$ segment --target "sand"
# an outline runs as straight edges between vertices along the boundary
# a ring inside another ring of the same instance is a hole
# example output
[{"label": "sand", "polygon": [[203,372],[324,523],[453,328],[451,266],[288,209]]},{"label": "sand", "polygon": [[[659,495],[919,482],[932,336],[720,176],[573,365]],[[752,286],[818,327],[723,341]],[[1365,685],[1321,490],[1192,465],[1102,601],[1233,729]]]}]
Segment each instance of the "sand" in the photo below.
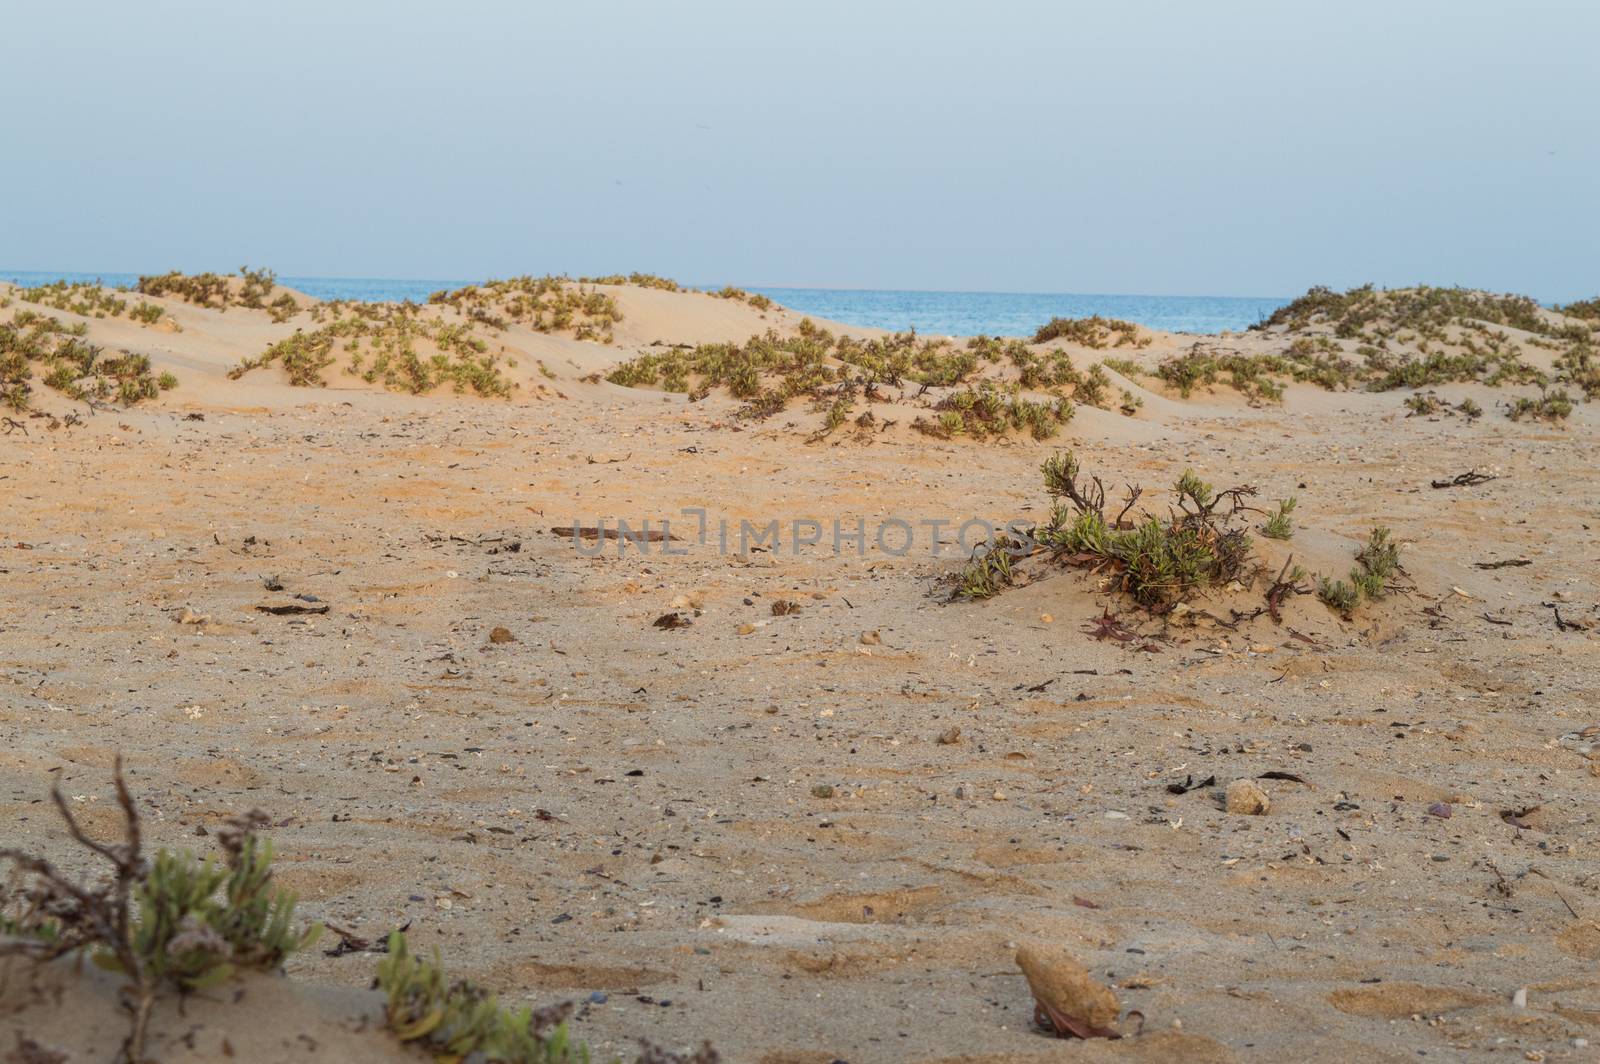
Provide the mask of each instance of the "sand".
[{"label": "sand", "polygon": [[[739,423],[726,396],[698,403],[585,379],[658,342],[736,341],[799,317],[706,296],[617,288],[625,316],[612,346],[510,329],[523,385],[511,400],[393,395],[349,379],[327,389],[291,389],[273,369],[229,381],[225,370],[295,326],[163,300],[183,332],[91,319],[92,340],[146,353],[181,384],[156,402],[0,437],[0,787],[5,840],[87,872],[44,798],[54,780],[93,829],[115,830],[110,764],[122,752],[154,846],[205,848],[196,830],[250,805],[271,813],[281,880],[301,893],[303,915],[371,936],[409,922],[411,942],[519,1002],[580,1001],[574,1031],[606,1053],[711,1039],[728,1060],[781,1064],[889,1061],[1567,1059],[1600,1033],[1600,880],[1588,740],[1565,737],[1596,723],[1596,412],[1581,404],[1565,427],[1510,422],[1492,408],[1509,393],[1467,384],[1439,390],[1491,408],[1483,420],[1406,418],[1401,396],[1292,387],[1283,406],[1251,407],[1229,390],[1176,398],[1145,380],[1136,416],[1083,408],[1056,441],[934,442],[905,428],[808,444],[809,414]],[[673,553],[583,555],[550,527],[708,511],[714,521],[1041,518],[1040,461],[1064,445],[1112,484],[1168,485],[1184,470],[1299,500],[1296,539],[1263,550],[1337,575],[1374,523],[1394,528],[1414,589],[1342,619],[1310,596],[1291,601],[1281,626],[1146,621],[1089,575],[1067,569],[983,603],[944,602],[958,553],[723,552],[689,538]],[[232,1059],[403,1059],[371,1025],[372,955],[325,956],[331,936],[277,978],[252,979],[241,1004],[161,1018],[152,1054],[164,1060]],[[1144,1018],[1122,1042],[1054,1042],[1031,1027],[1033,1004],[1013,955],[1028,940],[1064,947]],[[96,1060],[121,1036],[110,987],[66,978],[66,999],[6,991],[0,1051],[20,1032]],[[1270,800],[1266,816],[1225,814],[1221,788],[1262,773]],[[1084,631],[1107,607],[1149,636],[1147,651]],[[1473,487],[1432,489],[1429,481],[1485,466],[1499,478]],[[1159,334],[1133,357],[1147,364],[1193,341]],[[266,615],[298,594],[330,607],[326,615]],[[302,1026],[314,1048],[269,1037]],[[1558,630],[1550,603],[1589,629]],[[694,622],[674,631],[652,623],[674,611]]]}]

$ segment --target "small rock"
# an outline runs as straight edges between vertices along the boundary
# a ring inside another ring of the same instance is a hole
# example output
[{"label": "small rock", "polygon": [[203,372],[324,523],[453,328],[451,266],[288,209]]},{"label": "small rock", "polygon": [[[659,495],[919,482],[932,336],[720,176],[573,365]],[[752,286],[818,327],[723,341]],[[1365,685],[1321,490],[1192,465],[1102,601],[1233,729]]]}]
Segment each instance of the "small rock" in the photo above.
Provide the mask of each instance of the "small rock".
[{"label": "small rock", "polygon": [[1270,800],[1268,794],[1252,779],[1238,779],[1228,785],[1226,791],[1226,813],[1242,815],[1266,815],[1270,808]]},{"label": "small rock", "polygon": [[1525,1009],[1527,1006],[1528,995],[1527,988],[1523,987],[1518,989],[1514,994],[1512,1000],[1513,1006],[1518,1009]]},{"label": "small rock", "polygon": [[811,794],[815,797],[825,799],[834,797],[834,787],[829,784],[817,784],[811,787]]},{"label": "small rock", "polygon": [[209,622],[209,616],[196,613],[191,609],[186,606],[178,618],[178,623],[185,625],[201,625]]},{"label": "small rock", "polygon": [[503,626],[497,626],[490,631],[489,642],[493,644],[503,644],[515,642],[515,638],[509,629]]},{"label": "small rock", "polygon": [[1090,1031],[1108,1029],[1116,1021],[1119,1011],[1118,999],[1110,990],[1092,979],[1086,969],[1062,948],[1032,942],[1017,949],[1016,960],[1038,1005]]},{"label": "small rock", "polygon": [[872,646],[881,644],[881,635],[877,630],[862,632],[859,641],[861,645]]},{"label": "small rock", "polygon": [[954,745],[960,742],[961,730],[959,726],[952,726],[939,734],[936,740],[938,745]]},{"label": "small rock", "polygon": [[758,630],[756,625],[751,623],[742,623],[736,630],[738,635],[742,636],[752,634]]}]

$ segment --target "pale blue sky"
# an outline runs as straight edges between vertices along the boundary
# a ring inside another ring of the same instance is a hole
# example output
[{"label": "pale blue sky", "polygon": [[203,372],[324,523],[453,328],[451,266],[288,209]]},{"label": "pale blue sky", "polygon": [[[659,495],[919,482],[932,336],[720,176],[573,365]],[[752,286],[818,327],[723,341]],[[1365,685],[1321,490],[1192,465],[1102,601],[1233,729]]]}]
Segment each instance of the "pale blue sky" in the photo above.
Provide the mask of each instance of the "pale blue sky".
[{"label": "pale blue sky", "polygon": [[1178,0],[739,3],[645,0],[553,4],[516,0],[310,0],[5,3],[0,62],[0,268],[113,271],[269,266],[286,275],[463,278],[526,272],[651,270],[696,283],[940,289],[1282,295],[1319,283],[1462,283],[1561,300],[1600,293],[1600,61],[1600,5],[1588,0],[1340,0]]}]

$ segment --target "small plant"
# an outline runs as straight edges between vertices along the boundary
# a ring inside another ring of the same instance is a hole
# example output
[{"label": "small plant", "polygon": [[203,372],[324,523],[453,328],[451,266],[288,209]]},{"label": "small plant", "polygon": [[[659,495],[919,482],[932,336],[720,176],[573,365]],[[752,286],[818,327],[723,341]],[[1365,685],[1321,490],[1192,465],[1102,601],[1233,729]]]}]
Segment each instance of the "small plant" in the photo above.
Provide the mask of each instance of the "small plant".
[{"label": "small plant", "polygon": [[1289,540],[1293,534],[1293,525],[1291,517],[1298,501],[1293,495],[1279,501],[1277,507],[1271,512],[1262,528],[1262,534],[1269,538],[1279,540]]},{"label": "small plant", "polygon": [[1357,565],[1351,569],[1347,581],[1321,577],[1318,582],[1318,596],[1326,604],[1343,614],[1349,615],[1365,600],[1380,600],[1393,588],[1394,577],[1401,573],[1398,544],[1394,543],[1390,529],[1381,526],[1372,528],[1366,543],[1357,551]]},{"label": "small plant", "polygon": [[118,760],[113,771],[118,803],[124,816],[124,841],[105,845],[86,836],[56,785],[50,795],[73,840],[112,866],[111,881],[94,886],[74,882],[45,859],[14,849],[0,850],[0,857],[12,862],[24,882],[23,890],[3,907],[1,923],[14,940],[0,945],[0,955],[20,955],[42,962],[86,950],[101,968],[120,973],[128,980],[133,1016],[120,1058],[130,1064],[143,1062],[149,1014],[158,994],[168,989],[186,992],[216,985],[242,970],[276,970],[289,954],[314,942],[321,925],[298,930],[293,918],[296,897],[272,884],[272,847],[255,834],[268,820],[259,810],[231,818],[217,834],[224,862],[161,851],[150,863],[143,858],[141,821]]},{"label": "small plant", "polygon": [[150,302],[141,300],[127,312],[130,318],[144,325],[153,325],[160,321],[165,313],[164,308]]},{"label": "small plant", "polygon": [[1343,614],[1350,614],[1360,604],[1361,594],[1357,588],[1341,580],[1336,580],[1325,577],[1319,577],[1317,590],[1318,596],[1324,603]]},{"label": "small plant", "polygon": [[386,999],[385,1019],[387,1027],[401,1042],[416,1042],[429,1048],[438,1060],[461,1061],[469,1057],[493,1064],[587,1064],[591,1057],[587,1046],[571,1041],[565,1022],[571,1003],[553,1008],[509,1010],[501,1006],[495,995],[466,980],[448,981],[436,953],[431,963],[410,953],[404,934],[396,930],[388,938],[388,953],[378,966],[376,984]]},{"label": "small plant", "polygon": [[953,597],[970,600],[986,599],[999,594],[1001,590],[1012,585],[1014,578],[1011,558],[1005,542],[998,540],[980,548],[959,575]]},{"label": "small plant", "polygon": [[1573,411],[1573,404],[1571,398],[1563,387],[1550,390],[1541,389],[1541,394],[1537,399],[1526,397],[1518,397],[1508,410],[1507,415],[1512,421],[1520,421],[1526,419],[1539,420],[1554,423],[1568,419]]}]

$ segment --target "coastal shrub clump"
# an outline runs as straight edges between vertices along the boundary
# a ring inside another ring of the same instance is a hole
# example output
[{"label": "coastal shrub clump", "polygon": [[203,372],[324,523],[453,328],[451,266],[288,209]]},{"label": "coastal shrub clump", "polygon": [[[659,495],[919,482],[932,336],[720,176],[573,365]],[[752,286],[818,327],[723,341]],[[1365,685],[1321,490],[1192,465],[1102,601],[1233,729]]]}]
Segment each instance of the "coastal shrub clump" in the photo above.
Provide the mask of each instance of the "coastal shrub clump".
[{"label": "coastal shrub clump", "polygon": [[[571,333],[576,339],[612,343],[614,326],[623,317],[612,297],[565,277],[551,276],[520,276],[431,294],[428,301],[431,305],[451,307],[474,321],[496,329],[503,329],[512,323],[525,325],[543,333]],[[666,287],[662,283],[646,287]]]},{"label": "coastal shrub clump", "polygon": [[436,952],[431,962],[410,953],[404,934],[396,930],[388,937],[388,953],[378,965],[376,985],[386,998],[385,1026],[400,1041],[425,1046],[437,1059],[459,1061],[470,1057],[498,1064],[586,1064],[591,1058],[587,1047],[571,1040],[565,1020],[571,1011],[571,1004],[538,1010],[504,1008],[494,994],[467,980],[448,980]]},{"label": "coastal shrub clump", "polygon": [[243,266],[235,276],[208,272],[191,275],[174,270],[164,274],[140,276],[134,290],[141,295],[178,298],[197,306],[225,311],[231,306],[267,311],[275,323],[286,322],[300,311],[299,303],[286,291],[271,299],[277,276],[271,271]]},{"label": "coastal shrub clump", "polygon": [[1555,423],[1567,420],[1573,411],[1573,403],[1570,396],[1564,388],[1542,389],[1539,398],[1519,397],[1509,407],[1507,415],[1512,421],[1533,420]]},{"label": "coastal shrub clump", "polygon": [[1087,318],[1071,318],[1055,317],[1035,332],[1032,342],[1037,344],[1059,339],[1095,349],[1129,346],[1138,347],[1148,346],[1150,338],[1139,339],[1137,324],[1122,320],[1105,318],[1097,314]]},{"label": "coastal shrub clump", "polygon": [[1366,543],[1357,551],[1357,565],[1352,568],[1346,580],[1320,577],[1317,586],[1318,597],[1326,604],[1340,613],[1349,615],[1364,601],[1375,601],[1384,598],[1394,586],[1394,578],[1401,573],[1398,544],[1394,543],[1390,529],[1381,526],[1372,528]]},{"label": "coastal shrub clump", "polygon": [[[926,340],[911,332],[864,340],[834,335],[806,318],[792,336],[770,330],[741,344],[707,344],[667,348],[623,362],[607,375],[608,382],[628,387],[658,387],[699,401],[719,388],[745,403],[738,413],[747,418],[770,418],[801,398],[825,415],[824,427],[814,438],[821,439],[850,419],[859,400],[887,401],[893,398],[884,389],[915,390],[907,399],[928,408],[931,416],[919,417],[914,426],[926,434],[947,439],[958,435],[984,441],[1022,430],[1039,439],[1049,438],[1071,417],[1073,406],[1064,390],[1071,388],[1071,398],[1089,397],[1103,403],[1109,380],[1097,367],[1088,374],[1079,373],[1062,351],[1039,357],[1020,342],[978,337],[959,347],[944,339]],[[1022,382],[974,381],[981,368],[1011,358],[1018,367]],[[1048,398],[1035,399],[1023,394],[1024,389],[1051,392]]]},{"label": "coastal shrub clump", "polygon": [[85,341],[86,324],[66,325],[54,317],[25,309],[17,311],[10,323],[0,324],[0,404],[17,412],[29,409],[36,372],[45,385],[77,401],[98,402],[113,400],[130,406],[177,385],[177,379],[169,374],[154,376],[149,357],[127,352],[107,357],[103,348]]},{"label": "coastal shrub clump", "polygon": [[746,303],[758,310],[768,310],[774,305],[771,299],[763,295],[748,292],[740,288],[732,286],[726,286],[712,294],[718,298],[729,299]]},{"label": "coastal shrub clump", "polygon": [[[1250,355],[1251,366],[1233,375],[1244,391],[1262,374],[1314,381],[1326,387],[1362,387],[1372,391],[1425,388],[1449,383],[1476,382],[1491,386],[1572,384],[1591,399],[1600,393],[1600,377],[1592,353],[1595,332],[1600,331],[1600,300],[1581,301],[1549,312],[1529,297],[1451,288],[1378,289],[1369,285],[1340,293],[1316,287],[1251,328],[1297,336],[1282,354]],[[1536,400],[1513,405],[1517,417],[1560,415],[1561,401],[1545,406]],[[1551,374],[1524,360],[1523,344],[1555,352]],[[1174,364],[1172,382],[1182,385],[1181,375],[1208,383],[1221,371]],[[1412,397],[1406,404],[1413,413],[1433,412],[1429,400]],[[1363,362],[1353,363],[1343,355],[1342,344],[1352,344]],[[1306,359],[1313,350],[1328,356],[1319,366]],[[1527,333],[1518,341],[1506,329]]]},{"label": "coastal shrub clump", "polygon": [[625,285],[662,290],[672,292],[678,292],[688,290],[672,279],[648,273],[633,272],[629,274],[615,274],[596,277],[581,277],[576,280],[581,284],[621,286]]},{"label": "coastal shrub clump", "polygon": [[73,840],[110,865],[111,879],[97,884],[76,881],[44,858],[15,849],[0,850],[0,857],[14,865],[19,888],[0,897],[0,928],[10,939],[0,945],[0,955],[19,955],[43,962],[83,951],[96,963],[127,978],[132,1017],[122,1059],[143,1062],[148,1019],[156,997],[164,991],[189,992],[217,986],[242,970],[275,971],[288,955],[313,943],[321,926],[299,927],[294,920],[295,896],[272,883],[272,845],[256,834],[268,819],[257,810],[229,819],[217,834],[223,860],[160,851],[151,861],[144,858],[140,817],[117,760],[114,776],[117,798],[125,822],[121,843],[97,843],[82,830],[57,785],[50,794]]},{"label": "coastal shrub clump", "polygon": [[1423,286],[1405,289],[1379,289],[1369,284],[1340,293],[1318,285],[1251,328],[1257,332],[1280,327],[1293,333],[1320,326],[1330,328],[1336,337],[1369,339],[1408,330],[1442,340],[1444,327],[1470,322],[1507,326],[1538,334],[1552,334],[1556,331],[1547,321],[1539,304],[1528,296],[1495,294],[1470,289]]},{"label": "coastal shrub clump", "polygon": [[1131,486],[1120,510],[1113,516],[1107,508],[1104,486],[1098,478],[1084,476],[1075,453],[1066,450],[1050,456],[1040,468],[1052,509],[1046,523],[1020,542],[998,542],[983,549],[957,578],[954,598],[987,598],[1012,581],[1016,559],[1042,553],[1054,561],[1109,573],[1115,588],[1152,613],[1165,614],[1192,594],[1239,579],[1252,559],[1250,537],[1237,519],[1251,508],[1246,501],[1256,493],[1252,487],[1242,486],[1219,491],[1187,470],[1174,486],[1173,504],[1165,516],[1147,513],[1131,517],[1143,491]]},{"label": "coastal shrub clump", "polygon": [[1586,342],[1573,345],[1555,359],[1553,367],[1558,382],[1572,385],[1582,390],[1586,398],[1593,399],[1600,395],[1600,362],[1596,358],[1593,348]]},{"label": "coastal shrub clump", "polygon": [[1100,478],[1086,475],[1071,450],[1052,454],[1040,467],[1051,509],[1045,523],[1023,531],[1013,526],[974,553],[966,567],[953,577],[952,599],[985,599],[1028,579],[1022,564],[1034,558],[1106,574],[1112,587],[1155,616],[1175,615],[1191,597],[1218,588],[1239,593],[1263,578],[1265,604],[1249,611],[1232,610],[1234,624],[1265,614],[1280,623],[1282,603],[1293,596],[1315,593],[1330,606],[1347,614],[1364,601],[1381,599],[1399,586],[1401,550],[1386,527],[1373,528],[1346,579],[1320,578],[1313,587],[1305,570],[1289,558],[1274,572],[1260,563],[1242,518],[1251,511],[1265,516],[1261,531],[1270,539],[1287,540],[1293,535],[1294,496],[1283,499],[1269,512],[1250,505],[1256,489],[1246,485],[1219,490],[1188,470],[1174,484],[1165,514],[1135,511],[1144,495],[1142,488],[1131,484],[1113,513]]},{"label": "coastal shrub clump", "polygon": [[506,397],[511,393],[511,383],[501,372],[498,356],[489,352],[487,343],[475,335],[472,323],[448,323],[423,315],[417,304],[354,304],[347,313],[337,312],[332,320],[312,331],[300,330],[267,348],[260,356],[242,362],[228,373],[233,379],[275,363],[282,366],[292,386],[321,387],[328,385],[322,371],[343,359],[347,370],[370,383],[381,383],[389,389],[421,394],[447,384],[458,393],[470,392],[481,396]]},{"label": "coastal shrub clump", "polygon": [[87,317],[101,318],[118,317],[128,310],[128,302],[96,282],[71,282],[60,280],[36,286],[21,288],[17,295],[25,302]]},{"label": "coastal shrub clump", "polygon": [[1003,388],[988,380],[949,393],[935,405],[936,416],[931,419],[919,416],[911,426],[924,434],[943,439],[964,435],[980,441],[1024,429],[1036,440],[1050,439],[1073,417],[1074,409],[1070,400],[1059,398],[1046,401],[1031,400],[1017,394],[1016,387]]}]

